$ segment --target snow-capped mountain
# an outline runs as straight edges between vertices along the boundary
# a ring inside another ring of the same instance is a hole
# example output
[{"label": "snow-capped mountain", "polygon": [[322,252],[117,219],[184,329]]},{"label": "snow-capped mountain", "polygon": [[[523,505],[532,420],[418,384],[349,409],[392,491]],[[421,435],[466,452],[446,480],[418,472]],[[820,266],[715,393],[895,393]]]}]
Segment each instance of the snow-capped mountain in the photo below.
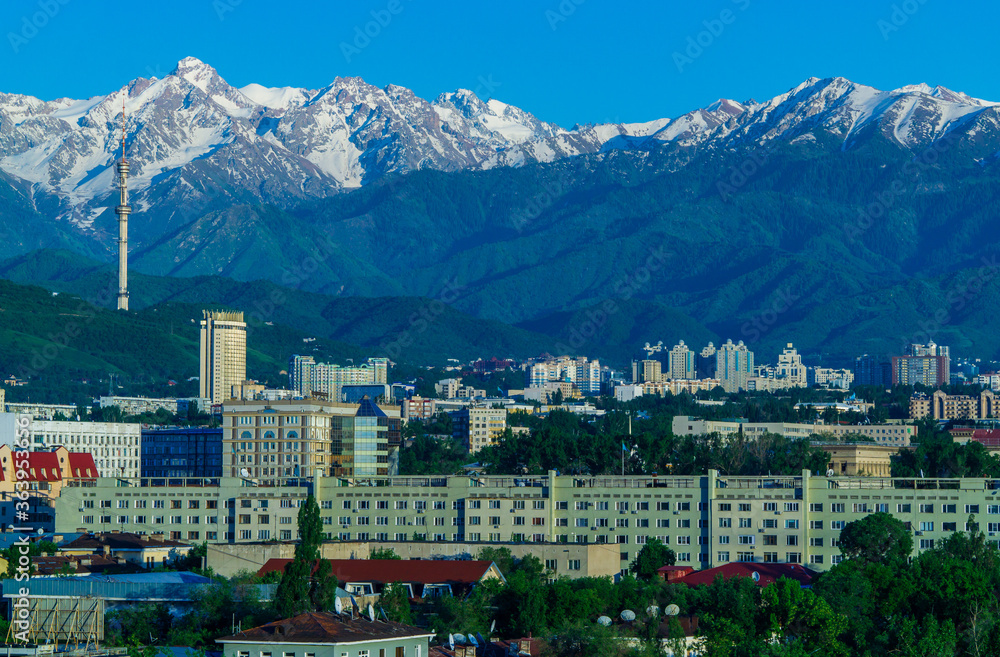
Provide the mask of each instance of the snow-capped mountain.
[{"label": "snow-capped mountain", "polygon": [[[400,86],[375,87],[358,78],[337,78],[325,89],[268,88],[253,84],[238,89],[228,84],[209,64],[187,57],[164,79],[138,79],[107,95],[84,100],[59,99],[47,102],[16,94],[0,94],[0,167],[28,202],[72,226],[79,234],[99,234],[113,227],[113,162],[120,152],[124,108],[124,147],[132,163],[133,244],[146,244],[202,215],[215,202],[265,202],[285,206],[362,186],[387,174],[428,168],[446,171],[519,166],[617,150],[652,150],[669,147],[688,153],[711,149],[753,148],[765,143],[825,133],[847,150],[876,132],[905,149],[919,151],[952,132],[966,136],[976,149],[969,157],[983,157],[1000,151],[999,104],[923,84],[883,92],[842,78],[811,79],[763,103],[721,100],[673,119],[663,118],[644,123],[585,125],[567,129],[538,119],[525,110],[463,90],[443,94],[430,103]],[[687,159],[677,157],[670,166],[681,167]]]}]

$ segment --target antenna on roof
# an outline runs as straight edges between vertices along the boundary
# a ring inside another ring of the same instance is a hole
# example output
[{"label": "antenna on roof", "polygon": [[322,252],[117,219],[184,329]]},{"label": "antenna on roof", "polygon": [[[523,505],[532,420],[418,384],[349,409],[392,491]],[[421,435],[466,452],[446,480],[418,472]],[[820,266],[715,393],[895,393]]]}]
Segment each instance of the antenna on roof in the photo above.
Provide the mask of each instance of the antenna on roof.
[{"label": "antenna on roof", "polygon": [[672,604],[667,606],[665,610],[665,614],[669,616],[675,616],[679,614],[680,610],[679,606],[675,604]]},{"label": "antenna on roof", "polygon": [[375,614],[373,606],[370,602],[368,605],[368,614],[371,621],[372,622],[376,621],[375,620]]},{"label": "antenna on roof", "polygon": [[335,602],[334,604],[335,608],[335,612],[340,616],[343,612],[343,605],[342,601],[340,597],[335,597]]}]

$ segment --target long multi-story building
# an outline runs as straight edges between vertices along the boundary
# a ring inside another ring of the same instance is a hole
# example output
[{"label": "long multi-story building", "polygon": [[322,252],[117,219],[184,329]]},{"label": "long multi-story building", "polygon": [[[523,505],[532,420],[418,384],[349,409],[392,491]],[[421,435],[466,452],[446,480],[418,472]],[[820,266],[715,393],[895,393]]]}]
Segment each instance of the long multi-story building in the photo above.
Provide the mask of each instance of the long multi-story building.
[{"label": "long multi-story building", "polygon": [[342,402],[342,390],[345,385],[388,384],[388,358],[368,358],[365,363],[358,366],[344,366],[326,363],[316,363],[312,357],[295,355],[290,360],[289,366],[290,388],[303,397],[310,397],[317,393],[322,393],[329,401]]},{"label": "long multi-story building", "polygon": [[232,387],[243,383],[246,379],[246,354],[247,342],[246,325],[242,312],[212,311],[203,311],[203,318],[200,324],[200,397],[214,404],[220,404],[230,398]]},{"label": "long multi-story building", "polygon": [[231,401],[223,408],[223,472],[226,476],[250,479],[263,484],[275,485],[285,480],[320,476],[367,477],[389,474],[389,456],[401,443],[401,421],[398,407],[380,408],[366,398],[359,404],[346,404],[309,399],[305,400],[257,401]]},{"label": "long multi-story building", "polygon": [[297,509],[310,491],[316,494],[326,535],[329,539],[407,543],[413,540],[443,543],[554,545],[615,545],[623,571],[650,537],[656,537],[675,551],[678,565],[709,568],[730,562],[799,563],[823,571],[842,560],[838,542],[845,525],[876,512],[885,512],[902,521],[914,534],[914,555],[931,548],[955,532],[964,530],[971,514],[994,545],[1000,538],[1000,481],[988,479],[909,479],[812,475],[808,470],[793,476],[747,477],[725,476],[711,470],[705,476],[557,476],[553,470],[544,476],[391,477],[374,481],[375,485],[344,485],[335,479],[317,478],[304,487],[257,487],[229,478],[186,487],[157,485],[151,479],[128,482],[99,481],[94,487],[65,488],[55,504],[56,532],[71,532],[81,528],[144,532],[160,531],[180,540],[237,543],[295,539]]},{"label": "long multi-story building", "polygon": [[49,404],[15,403],[3,404],[0,400],[0,412],[4,411],[21,415],[30,416],[38,419],[51,420],[61,416],[62,419],[75,419],[78,415],[78,408],[73,405]]},{"label": "long multi-story building", "polygon": [[754,353],[740,340],[736,345],[730,339],[716,350],[716,371],[715,378],[721,379],[723,390],[731,393],[748,389],[748,379],[754,375]]},{"label": "long multi-story building", "polygon": [[674,436],[693,436],[717,434],[724,437],[736,435],[755,437],[768,433],[777,434],[790,438],[808,438],[815,435],[837,438],[853,435],[860,435],[873,440],[876,444],[887,445],[908,446],[918,436],[918,427],[914,425],[894,424],[870,425],[815,424],[772,422],[749,422],[744,419],[720,420],[709,420],[686,416],[674,416],[672,429]]},{"label": "long multi-story building", "polygon": [[180,414],[186,414],[192,404],[201,407],[200,400],[196,398],[156,398],[113,396],[103,396],[98,399],[99,407],[104,408],[116,405],[126,415],[139,415],[145,413],[155,413],[161,409],[165,410],[175,415]]},{"label": "long multi-story building", "polygon": [[0,414],[0,444],[14,446],[19,418],[28,434],[32,449],[40,451],[50,451],[58,447],[65,447],[71,452],[88,452],[93,455],[99,476],[113,478],[131,478],[140,476],[141,456],[141,425],[137,423],[122,423],[75,421],[40,420],[11,413]]},{"label": "long multi-story building", "polygon": [[985,390],[976,395],[950,395],[938,389],[932,394],[918,393],[913,395],[910,399],[909,405],[910,417],[914,419],[921,419],[929,417],[939,420],[971,419],[975,420],[992,418],[996,418],[999,412],[997,396],[990,390]]},{"label": "long multi-story building", "polygon": [[141,432],[142,460],[141,477],[197,478],[222,476],[222,428],[186,427],[182,428],[146,429]]}]

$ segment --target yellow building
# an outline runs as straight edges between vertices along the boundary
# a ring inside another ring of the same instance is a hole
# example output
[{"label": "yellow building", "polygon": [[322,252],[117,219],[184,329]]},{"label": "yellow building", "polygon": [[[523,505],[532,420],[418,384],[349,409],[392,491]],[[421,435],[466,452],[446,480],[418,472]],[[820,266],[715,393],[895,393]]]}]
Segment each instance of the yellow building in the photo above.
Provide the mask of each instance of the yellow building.
[{"label": "yellow building", "polygon": [[823,444],[817,445],[830,455],[830,461],[829,470],[832,470],[832,475],[841,476],[856,476],[887,477],[891,476],[891,456],[897,453],[901,447],[872,443],[844,443],[840,444]]}]

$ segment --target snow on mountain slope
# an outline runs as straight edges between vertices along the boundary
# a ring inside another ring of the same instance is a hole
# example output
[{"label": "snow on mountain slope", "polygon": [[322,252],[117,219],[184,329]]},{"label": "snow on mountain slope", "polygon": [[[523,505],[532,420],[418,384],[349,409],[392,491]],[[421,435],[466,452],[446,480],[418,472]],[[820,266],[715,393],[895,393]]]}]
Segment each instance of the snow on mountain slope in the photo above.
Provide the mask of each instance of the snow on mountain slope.
[{"label": "snow on mountain slope", "polygon": [[390,173],[429,168],[442,170],[481,169],[551,161],[613,150],[752,148],[776,140],[793,140],[820,130],[838,139],[847,150],[874,130],[908,149],[920,150],[954,130],[962,130],[986,144],[998,133],[998,104],[923,83],[885,92],[840,78],[812,78],[763,103],[721,100],[673,119],[662,118],[642,123],[588,125],[565,129],[496,99],[482,100],[469,90],[457,90],[427,101],[401,86],[375,87],[358,78],[338,78],[320,90],[250,84],[236,90],[207,64],[189,56],[163,79],[138,79],[109,94],[85,100],[60,99],[48,102],[14,94],[0,94],[0,170],[28,183],[32,194],[57,198],[61,217],[84,230],[98,230],[114,200],[113,161],[119,156],[123,100],[125,104],[125,146],[133,165],[130,185],[136,206],[166,212],[167,221],[137,219],[137,242],[152,239],[188,214],[163,206],[163,198],[182,208],[202,208],[218,196],[287,204],[355,188]]}]

